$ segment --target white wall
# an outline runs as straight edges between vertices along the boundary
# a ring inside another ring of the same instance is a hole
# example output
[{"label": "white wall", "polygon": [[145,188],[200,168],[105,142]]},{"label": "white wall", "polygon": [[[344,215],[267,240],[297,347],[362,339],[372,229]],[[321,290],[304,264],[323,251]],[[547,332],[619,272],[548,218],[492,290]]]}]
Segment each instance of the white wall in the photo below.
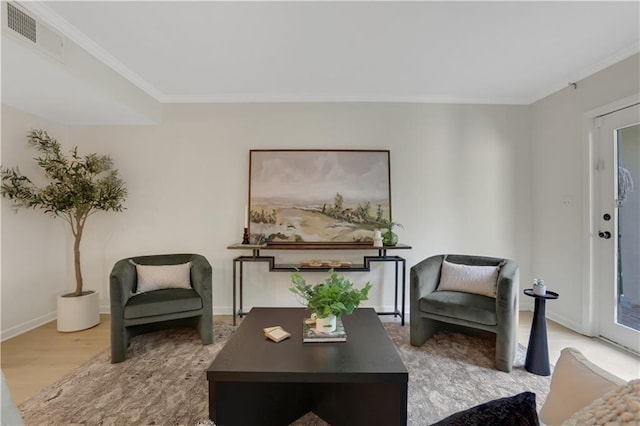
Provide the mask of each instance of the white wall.
[{"label": "white wall", "polygon": [[532,234],[532,274],[546,280],[548,287],[560,294],[560,299],[547,303],[547,312],[549,317],[580,332],[588,332],[588,310],[583,308],[586,302],[585,286],[588,279],[585,250],[590,238],[585,232],[585,215],[589,210],[586,176],[586,152],[588,141],[585,132],[585,114],[589,111],[640,92],[640,78],[639,55],[635,55],[579,82],[576,89],[569,87],[534,103],[532,107],[532,207],[533,211]]},{"label": "white wall", "polygon": [[[61,36],[61,41],[64,47],[59,59],[44,52],[29,40],[2,25],[1,69],[2,73],[2,103],[70,125],[76,123],[109,124],[155,124],[161,120],[162,105],[153,96],[141,89],[65,36]],[[47,97],[38,96],[39,93],[47,93]]]},{"label": "white wall", "polygon": [[[129,187],[127,210],[122,213],[98,213],[89,219],[83,239],[83,268],[87,288],[100,291],[102,307],[108,311],[108,275],[115,260],[133,255],[172,252],[196,252],[205,255],[214,267],[214,312],[227,314],[231,311],[232,258],[240,254],[225,247],[241,240],[244,209],[247,202],[249,149],[266,148],[342,148],[391,150],[392,200],[394,219],[406,227],[397,231],[401,241],[414,247],[403,254],[409,267],[430,255],[447,252],[472,253],[513,258],[520,263],[523,282],[530,281],[530,184],[529,180],[530,108],[511,106],[390,104],[352,104],[167,105],[162,125],[143,127],[69,127],[69,140],[82,151],[110,154]],[[298,305],[289,290],[290,273],[269,273],[265,264],[252,264],[246,270],[245,306]],[[369,279],[376,285],[368,305],[388,309],[393,303],[390,267],[378,266],[371,272],[350,275],[358,285]],[[12,293],[25,286],[20,269],[3,259],[3,290]],[[276,253],[286,259],[338,258],[359,260],[363,254]],[[32,214],[28,217],[21,213],[2,225],[32,229],[31,216],[50,227],[52,223]],[[33,126],[25,116],[20,126],[7,121],[17,134]],[[22,241],[23,256],[29,253],[29,248],[44,241]],[[15,245],[18,235],[2,235],[5,246]],[[48,250],[60,250],[60,244],[52,238],[46,244]],[[16,310],[25,309],[26,301],[14,301]],[[7,316],[7,322],[20,323],[22,317]],[[307,279],[316,282],[322,275],[310,273]],[[44,264],[39,273],[49,274]]]},{"label": "white wall", "polygon": [[[55,318],[56,296],[71,288],[73,284],[72,260],[70,251],[71,245],[65,222],[61,218],[54,219],[39,210],[12,209],[12,202],[2,197],[1,236],[2,249],[0,293],[2,338],[6,335],[15,335]],[[40,169],[33,160],[35,153],[27,144],[26,133],[32,129],[45,129],[62,144],[68,139],[68,132],[66,127],[14,109],[2,104],[1,155],[2,166],[11,167],[19,166],[21,172],[37,181],[35,177],[40,176]]]},{"label": "white wall", "polygon": [[[82,152],[111,153],[130,190],[125,213],[99,213],[90,218],[83,241],[83,264],[87,288],[101,291],[101,306],[108,312],[108,275],[115,260],[137,254],[188,251],[203,253],[214,265],[214,308],[217,313],[230,313],[232,258],[240,253],[225,248],[240,239],[248,182],[248,151],[253,148],[319,148],[390,149],[392,162],[392,198],[394,219],[406,227],[399,230],[400,240],[413,246],[405,255],[409,267],[429,255],[446,252],[476,253],[513,258],[521,264],[521,288],[527,287],[533,276],[544,278],[562,296],[547,305],[549,316],[577,330],[582,331],[585,275],[583,222],[586,200],[583,164],[585,112],[638,92],[638,54],[578,83],[577,91],[569,87],[528,107],[506,106],[397,104],[300,104],[178,105],[166,106],[162,125],[145,127],[66,127],[2,106],[2,164],[18,164],[28,173],[33,154],[27,150],[23,133],[32,128],[44,127],[68,145],[79,145]],[[6,336],[44,318],[54,317],[55,295],[71,287],[70,240],[63,223],[29,210],[13,214],[7,202],[2,200],[2,337]],[[266,265],[258,264],[248,267],[245,306],[296,304],[287,290],[289,273],[266,273]],[[369,305],[388,308],[393,302],[390,286],[375,290]],[[389,280],[389,273],[377,268],[369,274],[351,274],[356,282]],[[326,256],[322,254],[278,254],[296,259]],[[521,296],[521,306],[531,301]]]}]

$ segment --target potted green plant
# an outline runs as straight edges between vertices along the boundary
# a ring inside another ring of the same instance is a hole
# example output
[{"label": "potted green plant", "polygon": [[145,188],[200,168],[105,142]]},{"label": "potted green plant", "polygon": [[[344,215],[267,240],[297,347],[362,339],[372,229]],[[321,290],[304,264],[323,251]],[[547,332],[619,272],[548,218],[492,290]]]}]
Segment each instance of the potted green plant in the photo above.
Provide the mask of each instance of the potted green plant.
[{"label": "potted green plant", "polygon": [[333,268],[328,271],[329,275],[324,281],[314,285],[307,284],[302,275],[297,270],[291,277],[293,285],[289,288],[292,292],[305,301],[307,308],[316,318],[316,330],[320,332],[331,332],[336,330],[336,319],[343,313],[351,314],[355,308],[359,306],[361,301],[367,300],[371,285],[368,281],[362,289],[355,288],[352,282],[343,276],[337,274]]},{"label": "potted green plant", "polygon": [[397,234],[393,232],[393,227],[397,226],[403,229],[405,228],[399,223],[395,222],[391,220],[384,220],[384,227],[386,230],[382,235],[382,241],[384,246],[395,246],[398,242],[398,238]]},{"label": "potted green plant", "polygon": [[0,195],[13,201],[16,207],[38,208],[54,217],[60,217],[69,223],[74,240],[75,291],[58,297],[58,331],[75,331],[91,327],[99,323],[98,294],[93,291],[83,291],[83,280],[81,268],[80,245],[87,218],[98,210],[109,211],[122,211],[127,192],[124,182],[114,168],[110,156],[91,154],[83,157],[78,154],[77,146],[73,148],[67,157],[63,153],[60,144],[43,130],[31,130],[27,135],[28,144],[40,154],[35,160],[49,182],[46,186],[38,187],[17,168],[0,168],[1,182]]}]

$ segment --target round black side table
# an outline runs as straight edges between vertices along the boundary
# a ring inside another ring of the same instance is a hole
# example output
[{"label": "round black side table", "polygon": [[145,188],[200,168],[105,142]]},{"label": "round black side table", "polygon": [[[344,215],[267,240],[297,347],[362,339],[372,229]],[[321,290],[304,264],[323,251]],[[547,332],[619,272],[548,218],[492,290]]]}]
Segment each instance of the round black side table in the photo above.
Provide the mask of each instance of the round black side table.
[{"label": "round black side table", "polygon": [[543,376],[550,376],[550,371],[545,313],[545,308],[546,300],[553,300],[558,298],[560,294],[547,290],[545,295],[537,295],[533,293],[533,289],[525,289],[524,294],[535,298],[535,303],[534,312],[525,363],[525,369],[532,373]]}]

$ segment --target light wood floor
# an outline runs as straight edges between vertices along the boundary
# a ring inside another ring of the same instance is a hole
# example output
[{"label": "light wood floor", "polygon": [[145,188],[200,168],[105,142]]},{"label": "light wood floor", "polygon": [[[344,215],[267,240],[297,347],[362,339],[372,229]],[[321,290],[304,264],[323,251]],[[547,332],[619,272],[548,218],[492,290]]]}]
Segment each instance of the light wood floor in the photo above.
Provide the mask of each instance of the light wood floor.
[{"label": "light wood floor", "polygon": [[[49,323],[16,337],[0,343],[1,366],[15,402],[18,404],[53,382],[110,346],[110,315],[101,315],[101,323],[92,329],[71,333],[57,333],[55,321]],[[582,336],[547,319],[550,363],[555,364],[562,348],[569,346],[575,347],[582,351],[586,357],[610,372],[626,380],[640,377],[640,358],[597,339]],[[519,339],[520,344],[527,346],[532,317],[531,312],[520,312]],[[220,317],[216,316],[214,320],[230,322],[231,316]],[[390,317],[380,317],[385,321]]]}]

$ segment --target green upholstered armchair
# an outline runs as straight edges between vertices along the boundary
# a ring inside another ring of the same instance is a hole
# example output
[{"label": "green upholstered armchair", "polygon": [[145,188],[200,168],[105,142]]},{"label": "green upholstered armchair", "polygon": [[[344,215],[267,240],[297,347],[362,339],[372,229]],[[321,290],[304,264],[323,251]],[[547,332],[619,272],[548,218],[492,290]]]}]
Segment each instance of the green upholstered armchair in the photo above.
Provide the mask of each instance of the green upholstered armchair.
[{"label": "green upholstered armchair", "polygon": [[[110,276],[111,331],[111,363],[124,362],[130,338],[140,334],[165,328],[191,326],[197,329],[204,345],[211,344],[213,340],[212,296],[212,267],[204,256],[194,254],[167,254],[135,257],[119,260],[114,266]],[[191,288],[165,288],[137,294],[137,274],[136,265],[180,265],[191,261],[190,276]]]},{"label": "green upholstered armchair", "polygon": [[483,266],[501,266],[497,275],[496,297],[455,291],[437,291],[440,281],[442,264],[445,255],[439,255],[427,258],[411,268],[410,273],[410,343],[415,346],[420,346],[436,332],[443,329],[464,327],[485,330],[496,334],[496,350],[495,367],[499,370],[511,372],[514,360],[517,346],[519,275],[518,265],[512,260],[478,256],[446,255],[446,261],[457,264]]}]

